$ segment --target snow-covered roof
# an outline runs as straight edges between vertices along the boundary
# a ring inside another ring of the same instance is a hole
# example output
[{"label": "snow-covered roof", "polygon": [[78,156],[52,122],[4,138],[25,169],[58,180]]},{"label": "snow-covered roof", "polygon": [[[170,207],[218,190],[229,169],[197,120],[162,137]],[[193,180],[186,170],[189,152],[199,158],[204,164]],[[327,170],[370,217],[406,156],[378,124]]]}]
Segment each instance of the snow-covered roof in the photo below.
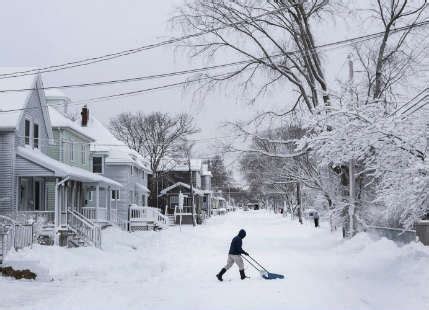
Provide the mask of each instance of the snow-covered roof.
[{"label": "snow-covered roof", "polygon": [[[162,196],[166,194],[173,189],[179,186],[185,187],[186,188],[190,190],[190,185],[182,182],[178,182],[162,190],[161,191],[159,196]],[[204,195],[204,192],[201,190],[194,188],[193,187],[193,192],[198,195]]]},{"label": "snow-covered roof", "polygon": [[145,185],[138,183],[135,184],[138,189],[144,192],[149,193],[150,193],[150,191]]},{"label": "snow-covered roof", "polygon": [[62,113],[50,105],[48,108],[51,122],[51,126],[54,128],[68,128],[85,137],[91,141],[95,141],[93,138],[86,134],[86,133],[82,128],[82,127],[78,125],[73,121],[68,118]]},{"label": "snow-covered roof", "polygon": [[[186,159],[164,159],[161,164],[159,170],[162,171],[189,171],[189,167],[188,160]],[[191,170],[194,171],[201,171],[202,161],[201,159],[191,159],[190,162]]]},{"label": "snow-covered roof", "polygon": [[[34,88],[35,88],[38,76],[28,75],[24,76],[10,78],[0,79],[0,90],[28,89],[28,90],[16,92],[6,92],[0,93],[0,129],[15,129],[25,106]],[[5,74],[15,72],[23,72],[21,71],[31,70],[31,68],[17,68],[12,67],[8,68],[0,68],[0,74]],[[8,111],[10,110],[16,110],[14,111]]]},{"label": "snow-covered roof", "polygon": [[88,171],[80,168],[67,165],[54,159],[39,151],[24,147],[17,147],[17,154],[22,157],[54,172],[55,176],[62,177],[69,177],[73,179],[85,182],[94,182],[107,184],[116,187],[122,187],[122,185],[115,181],[98,174],[95,174]]},{"label": "snow-covered roof", "polygon": [[76,120],[75,122],[81,129],[84,132],[95,140],[95,143],[91,145],[91,151],[98,152],[107,152],[108,154],[105,162],[108,164],[121,164],[125,163],[129,164],[133,164],[141,168],[150,173],[151,172],[148,161],[143,158],[140,154],[130,148],[123,142],[117,139],[100,121],[95,118],[90,116],[87,126],[83,127],[80,124],[82,120]]}]

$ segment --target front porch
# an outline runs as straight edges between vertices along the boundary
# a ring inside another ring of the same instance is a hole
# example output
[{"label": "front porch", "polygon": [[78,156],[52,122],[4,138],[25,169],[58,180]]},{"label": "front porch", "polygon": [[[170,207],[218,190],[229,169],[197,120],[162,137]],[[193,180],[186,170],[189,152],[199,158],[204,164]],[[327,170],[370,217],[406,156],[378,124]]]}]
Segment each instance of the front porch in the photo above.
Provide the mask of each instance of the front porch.
[{"label": "front porch", "polygon": [[[159,197],[163,198],[163,202],[165,207],[165,215],[171,218],[175,224],[186,224],[201,223],[202,219],[202,212],[204,196],[204,192],[198,189],[193,189],[191,194],[190,185],[180,182],[178,182],[173,185],[162,190]],[[182,193],[184,198],[183,207],[179,209],[179,194]]]},{"label": "front porch", "polygon": [[[81,235],[94,244],[98,244],[99,226],[95,224],[93,220],[99,219],[107,222],[115,218],[116,211],[115,204],[111,203],[110,196],[111,190],[121,187],[119,183],[104,177],[76,167],[69,166],[53,159],[42,153],[18,148],[17,163],[15,171],[16,185],[16,217],[19,222],[34,223],[37,230],[50,230],[56,232],[71,229],[77,234]],[[88,195],[94,188],[96,193],[95,197],[96,205],[95,211],[85,209],[88,199]],[[100,203],[102,191],[104,193],[106,204],[102,207]]]}]

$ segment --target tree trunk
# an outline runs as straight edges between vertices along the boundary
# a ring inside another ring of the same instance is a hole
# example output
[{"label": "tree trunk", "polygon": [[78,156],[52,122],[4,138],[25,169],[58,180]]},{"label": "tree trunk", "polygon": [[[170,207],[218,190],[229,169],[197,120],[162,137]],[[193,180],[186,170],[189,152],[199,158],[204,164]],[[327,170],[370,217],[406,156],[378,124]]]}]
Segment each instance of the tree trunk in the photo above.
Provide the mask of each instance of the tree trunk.
[{"label": "tree trunk", "polygon": [[302,212],[301,195],[301,187],[299,182],[297,182],[297,187],[296,185],[297,191],[297,195],[298,213],[299,223],[302,224],[303,224]]},{"label": "tree trunk", "polygon": [[190,183],[190,192],[191,196],[192,212],[192,220],[193,226],[196,226],[195,215],[195,209],[194,196],[193,189],[192,172],[191,165],[189,162]]}]

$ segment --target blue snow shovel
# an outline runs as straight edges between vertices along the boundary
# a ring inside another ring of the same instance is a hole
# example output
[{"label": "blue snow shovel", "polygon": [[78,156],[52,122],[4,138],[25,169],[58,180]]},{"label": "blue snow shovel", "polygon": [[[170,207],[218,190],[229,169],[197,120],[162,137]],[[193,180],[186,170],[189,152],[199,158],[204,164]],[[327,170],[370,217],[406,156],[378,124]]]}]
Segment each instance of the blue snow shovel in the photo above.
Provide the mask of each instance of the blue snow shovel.
[{"label": "blue snow shovel", "polygon": [[[242,256],[246,261],[260,273],[263,278],[267,280],[278,279],[284,279],[285,276],[284,275],[272,273],[270,272],[257,261],[249,255],[248,257],[255,263],[253,263],[248,259],[244,256]],[[262,269],[259,269],[257,266],[258,266]],[[255,264],[257,264],[257,265],[256,267]]]}]

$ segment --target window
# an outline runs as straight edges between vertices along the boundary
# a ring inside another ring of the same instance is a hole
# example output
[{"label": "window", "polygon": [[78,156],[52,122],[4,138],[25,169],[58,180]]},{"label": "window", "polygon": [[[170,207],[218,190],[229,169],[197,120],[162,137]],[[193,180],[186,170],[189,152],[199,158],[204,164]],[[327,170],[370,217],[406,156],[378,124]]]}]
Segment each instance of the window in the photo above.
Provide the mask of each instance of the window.
[{"label": "window", "polygon": [[86,153],[87,155],[86,148],[87,146],[85,144],[81,144],[81,162],[84,166],[85,165],[87,161],[86,160]]},{"label": "window", "polygon": [[120,200],[120,191],[118,190],[112,190],[111,193],[111,200]]},{"label": "window", "polygon": [[145,206],[146,204],[146,199],[145,195],[142,195],[142,205]]},{"label": "window", "polygon": [[145,173],[143,169],[142,171],[142,178],[144,181],[145,177]]},{"label": "window", "polygon": [[71,141],[69,144],[69,157],[70,161],[74,161],[74,145]]},{"label": "window", "polygon": [[178,204],[179,202],[178,196],[170,196],[170,203],[173,204]]},{"label": "window", "polygon": [[25,120],[25,144],[28,145],[30,144],[30,120],[26,119]]},{"label": "window", "polygon": [[93,167],[93,173],[103,173],[103,162],[102,157],[93,157],[92,161]]},{"label": "window", "polygon": [[88,201],[92,201],[93,199],[93,191],[88,191],[87,194],[87,199]]},{"label": "window", "polygon": [[133,166],[130,166],[130,176],[133,176]]},{"label": "window", "polygon": [[33,127],[33,144],[34,148],[39,148],[39,128],[38,124],[34,124]]},{"label": "window", "polygon": [[132,204],[133,204],[133,191],[129,191],[129,203]]}]

